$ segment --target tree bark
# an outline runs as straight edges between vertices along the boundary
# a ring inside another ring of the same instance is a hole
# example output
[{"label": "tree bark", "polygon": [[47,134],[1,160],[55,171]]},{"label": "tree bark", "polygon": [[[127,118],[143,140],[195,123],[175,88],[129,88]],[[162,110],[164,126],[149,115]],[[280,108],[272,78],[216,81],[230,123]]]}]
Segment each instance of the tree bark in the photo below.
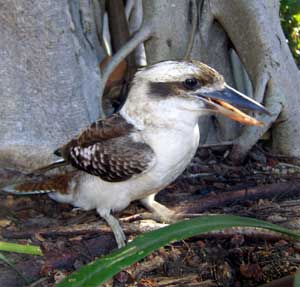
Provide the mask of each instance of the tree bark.
[{"label": "tree bark", "polygon": [[[300,157],[300,115],[298,111],[300,107],[300,98],[298,94],[300,87],[300,74],[288,46],[280,24],[279,9],[279,1],[261,0],[248,1],[244,0],[225,1],[221,0],[198,0],[197,5],[199,23],[191,56],[195,59],[199,59],[215,68],[224,75],[226,82],[237,87],[244,92],[266,105],[272,116],[257,115],[265,124],[263,128],[249,127],[244,128],[222,117],[216,121],[204,119],[205,124],[200,123],[202,134],[206,135],[202,141],[211,142],[234,140],[235,144],[231,154],[231,159],[238,161],[242,160],[250,149],[262,136],[266,131],[272,128],[272,142],[274,150],[288,156]],[[156,25],[155,37],[150,40],[146,46],[148,59],[150,63],[167,59],[182,59],[191,29],[191,23],[189,10],[191,1],[150,1],[144,0],[145,21],[153,20]]]},{"label": "tree bark", "polygon": [[[193,14],[196,10],[197,24],[195,37],[191,53],[189,58],[193,59],[200,60],[218,70],[225,77],[227,84],[234,85],[234,79],[231,68],[230,58],[228,52],[229,40],[226,33],[220,24],[213,21],[213,16],[207,1],[183,1],[177,0],[161,1],[157,0],[151,1],[144,0],[144,18],[145,22],[154,22],[155,37],[146,42],[147,59],[149,63],[153,63],[167,59],[178,60],[183,60],[189,41],[192,31],[192,20]],[[230,120],[223,117],[206,117],[201,118],[199,122],[201,133],[200,139],[201,143],[212,143],[231,140],[235,139],[241,132],[240,125]]]},{"label": "tree bark", "polygon": [[299,157],[300,153],[300,147],[299,143],[300,139],[300,115],[299,111],[300,103],[300,98],[298,94],[300,87],[300,74],[288,46],[280,24],[279,11],[279,1],[257,0],[252,1],[240,0],[226,1],[210,0],[210,7],[215,19],[220,23],[227,33],[234,47],[245,66],[254,87],[254,98],[260,102],[263,102],[272,114],[272,116],[263,116],[259,117],[266,123],[264,128],[258,128],[248,127],[244,129],[243,135],[236,140],[235,148],[232,150],[231,158],[235,160],[241,159],[277,119],[280,113],[279,123],[272,126],[272,142],[275,150],[286,155]]},{"label": "tree bark", "polygon": [[[104,6],[104,0],[53,1],[55,0],[9,1],[0,0],[2,11],[0,18],[1,39],[0,46],[1,83],[0,164],[7,167],[35,168],[50,161],[52,150],[69,139],[99,116],[99,97],[103,90],[98,65],[105,55],[101,35]],[[211,143],[232,140],[236,141],[230,157],[235,160],[241,160],[249,150],[271,126],[272,130],[272,142],[275,150],[286,155],[299,157],[300,118],[299,107],[300,74],[288,47],[280,25],[279,10],[279,0],[240,0],[192,0],[188,1],[172,0],[143,0],[144,22],[150,22],[155,36],[146,43],[148,64],[167,59],[183,60],[190,40],[194,39],[190,57],[204,62],[215,68],[224,75],[227,83],[251,94],[253,88],[255,98],[266,105],[273,116],[259,116],[267,124],[262,128],[247,127],[242,130],[240,125],[223,118],[205,118],[201,120],[201,141]],[[195,10],[198,24],[195,35],[190,35],[193,28]]]},{"label": "tree bark", "polygon": [[1,39],[0,44],[1,57],[0,62],[1,91],[0,96],[1,101],[0,110],[1,117],[0,126],[0,165],[5,166],[15,166],[23,168],[33,168],[45,163],[51,158],[52,150],[69,139],[99,116],[98,102],[100,79],[98,64],[104,54],[98,38],[95,17],[102,17],[96,14],[100,6],[95,7],[91,1],[20,0],[14,0],[10,1],[0,0],[1,11],[0,20]]}]

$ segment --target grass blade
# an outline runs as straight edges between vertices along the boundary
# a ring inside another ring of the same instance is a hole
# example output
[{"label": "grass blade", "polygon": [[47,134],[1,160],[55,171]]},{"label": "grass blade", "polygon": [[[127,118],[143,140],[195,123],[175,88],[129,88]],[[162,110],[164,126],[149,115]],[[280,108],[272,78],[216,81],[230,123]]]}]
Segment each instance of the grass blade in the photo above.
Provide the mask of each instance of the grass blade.
[{"label": "grass blade", "polygon": [[15,271],[22,280],[23,280],[26,285],[30,283],[29,282],[15,266],[8,258],[1,253],[0,254],[0,260],[2,261]]},{"label": "grass blade", "polygon": [[27,254],[36,255],[42,256],[43,255],[41,250],[39,246],[27,245],[25,245],[13,243],[4,242],[0,241],[0,251],[14,252],[19,253]]},{"label": "grass blade", "polygon": [[279,226],[263,221],[251,218],[226,215],[216,215],[214,216],[204,216],[179,222],[157,230],[140,235],[125,247],[115,251],[83,267],[78,271],[65,278],[57,287],[84,287],[82,286],[96,287],[108,280],[123,269],[149,255],[150,253],[171,242],[181,240],[200,234],[212,231],[238,226],[263,228],[284,234],[290,236],[295,239],[300,239],[300,234]]},{"label": "grass blade", "polygon": [[2,261],[15,270],[15,267],[13,263],[11,263],[11,261],[5,256],[1,253],[0,254],[0,260]]},{"label": "grass blade", "polygon": [[300,269],[296,272],[294,280],[294,287],[299,287],[300,285]]}]

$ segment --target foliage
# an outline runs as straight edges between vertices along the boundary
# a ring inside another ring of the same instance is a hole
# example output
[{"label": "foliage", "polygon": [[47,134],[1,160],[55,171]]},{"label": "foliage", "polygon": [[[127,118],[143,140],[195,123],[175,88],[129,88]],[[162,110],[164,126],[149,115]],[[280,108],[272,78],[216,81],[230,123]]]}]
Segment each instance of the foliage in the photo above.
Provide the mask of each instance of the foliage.
[{"label": "foliage", "polygon": [[283,29],[288,41],[289,45],[297,63],[300,64],[300,1],[298,0],[281,0],[280,15],[281,13],[281,21]]},{"label": "foliage", "polygon": [[18,269],[16,269],[15,265],[5,256],[1,253],[0,254],[0,261],[4,262],[6,264],[16,272],[19,277],[23,280],[26,285],[29,284],[29,283],[25,277],[20,273]]},{"label": "foliage", "polygon": [[187,238],[193,236],[212,231],[239,226],[244,226],[262,228],[267,229],[285,234],[299,240],[300,234],[267,222],[251,218],[226,215],[216,215],[214,216],[204,216],[179,222],[157,230],[140,235],[126,246],[107,255],[85,266],[78,271],[65,278],[57,287],[85,287],[83,286],[95,287],[99,286],[126,267],[140,260],[161,247],[174,241],[182,240]]},{"label": "foliage", "polygon": [[[13,243],[5,242],[0,241],[0,251],[13,252],[25,254],[38,255],[40,256],[43,255],[41,250],[39,246],[27,245]],[[14,265],[5,255],[0,252],[0,260],[12,268],[20,277],[24,281],[26,285],[29,283],[25,277],[16,269]]]},{"label": "foliage", "polygon": [[4,251],[20,253],[26,254],[37,255],[43,255],[41,250],[39,246],[27,245],[18,244],[14,243],[2,242],[0,240],[0,251]]},{"label": "foliage", "polygon": [[299,287],[300,285],[300,268],[295,275],[294,286],[295,287]]}]

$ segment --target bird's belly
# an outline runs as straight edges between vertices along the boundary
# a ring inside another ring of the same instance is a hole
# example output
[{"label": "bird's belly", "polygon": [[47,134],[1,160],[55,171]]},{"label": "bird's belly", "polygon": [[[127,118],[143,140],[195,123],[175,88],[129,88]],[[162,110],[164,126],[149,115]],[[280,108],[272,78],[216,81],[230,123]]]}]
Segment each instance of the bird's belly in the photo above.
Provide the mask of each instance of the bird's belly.
[{"label": "bird's belly", "polygon": [[103,181],[98,177],[87,174],[82,174],[78,183],[75,191],[72,191],[73,196],[67,195],[59,196],[50,196],[57,201],[70,203],[85,210],[97,209],[99,210],[120,211],[127,207],[132,201],[144,198],[151,194],[158,192],[177,178],[183,171],[193,156],[192,151],[190,155],[177,161],[159,162],[148,172],[141,175],[135,176],[128,180],[120,182],[111,182]]},{"label": "bird's belly", "polygon": [[[153,168],[145,174],[134,179],[131,180],[136,182],[136,189],[132,189],[131,194],[132,201],[133,200],[141,199],[151,194],[159,191],[171,183],[183,172],[194,156],[199,144],[199,130],[197,125],[193,131],[185,136],[174,134],[176,135],[158,135],[159,141],[153,144],[152,145],[156,155],[157,162]],[[144,186],[143,190],[139,189],[138,186]]]},{"label": "bird's belly", "polygon": [[[194,133],[189,137],[172,138],[160,136],[160,141],[152,146],[156,155],[156,164],[149,170],[142,174],[133,177],[128,180],[120,182],[111,182],[103,181],[98,177],[83,173],[78,178],[78,182],[73,185],[77,187],[72,192],[72,200],[68,197],[65,201],[78,207],[88,210],[93,209],[119,211],[127,207],[131,201],[142,199],[151,194],[156,193],[172,182],[182,173],[193,157],[198,146],[199,141],[198,126]],[[64,201],[63,199],[56,199],[60,201]]]}]

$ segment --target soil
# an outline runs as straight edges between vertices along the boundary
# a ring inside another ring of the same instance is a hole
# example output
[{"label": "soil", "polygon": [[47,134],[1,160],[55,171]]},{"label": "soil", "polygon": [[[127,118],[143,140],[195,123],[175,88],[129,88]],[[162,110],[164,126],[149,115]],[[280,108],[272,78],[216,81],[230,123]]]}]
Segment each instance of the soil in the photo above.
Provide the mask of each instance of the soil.
[{"label": "soil", "polygon": [[[206,287],[219,286],[225,287],[256,286],[269,282],[274,282],[268,286],[292,286],[293,276],[300,264],[300,243],[292,241],[280,235],[264,231],[246,228],[236,228],[230,230],[217,232],[192,238],[165,246],[141,261],[121,272],[108,282],[104,286],[131,286],[148,287],[161,286],[202,286]],[[233,214],[263,219],[296,230],[300,230],[300,165],[298,160],[274,155],[257,145],[250,153],[246,161],[240,166],[232,165],[227,159],[229,147],[200,149],[193,161],[181,177],[158,195],[156,199],[172,209],[186,213]],[[10,253],[5,254],[14,264],[15,270],[0,261],[0,286],[6,287],[33,286],[53,286],[68,274],[96,258],[108,253],[117,246],[110,230],[94,211],[88,212],[78,210],[74,211],[71,206],[57,203],[44,195],[26,197],[1,194],[0,225],[0,241],[5,241],[40,245],[44,253],[43,257]],[[138,203],[133,203],[119,215],[129,241],[142,231],[158,228],[160,224],[154,221],[150,214]],[[5,185],[21,174],[16,171],[2,169],[0,173],[1,185]]]}]

